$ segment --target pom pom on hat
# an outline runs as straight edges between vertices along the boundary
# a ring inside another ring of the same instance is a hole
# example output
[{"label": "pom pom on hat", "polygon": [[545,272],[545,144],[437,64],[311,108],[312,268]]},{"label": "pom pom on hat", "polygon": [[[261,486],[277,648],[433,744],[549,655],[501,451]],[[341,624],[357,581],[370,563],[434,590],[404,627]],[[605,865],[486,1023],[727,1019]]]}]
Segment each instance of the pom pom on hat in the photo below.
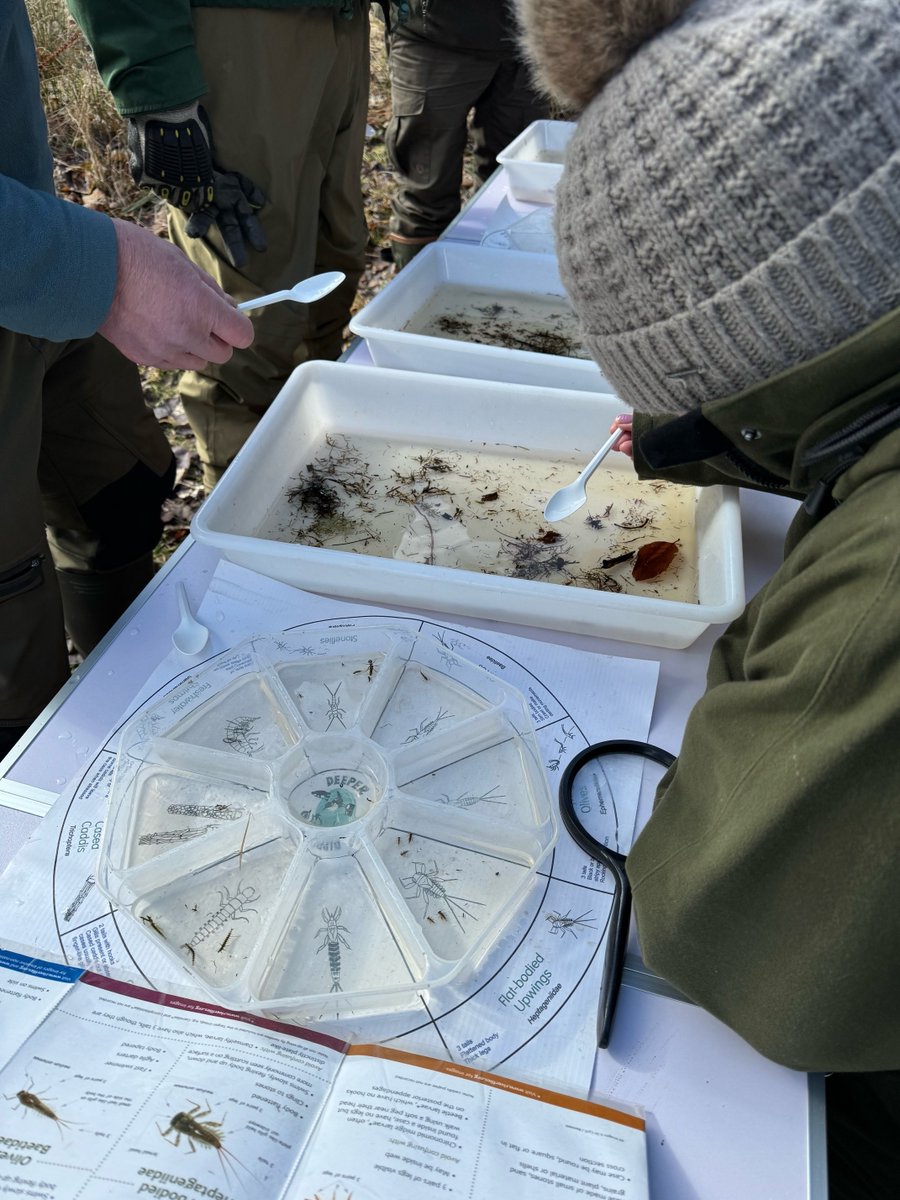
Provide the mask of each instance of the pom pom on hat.
[{"label": "pom pom on hat", "polygon": [[690,4],[691,0],[563,0],[516,0],[521,31],[521,46],[532,67],[536,84],[565,107],[580,111],[643,43],[675,20]]}]

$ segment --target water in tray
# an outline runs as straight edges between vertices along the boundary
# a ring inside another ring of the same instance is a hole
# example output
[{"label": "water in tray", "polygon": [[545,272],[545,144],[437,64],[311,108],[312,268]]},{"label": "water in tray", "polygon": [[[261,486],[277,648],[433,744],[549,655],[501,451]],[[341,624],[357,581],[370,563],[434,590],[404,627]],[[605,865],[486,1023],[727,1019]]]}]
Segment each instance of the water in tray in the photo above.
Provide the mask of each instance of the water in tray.
[{"label": "water in tray", "polygon": [[[657,481],[639,481],[629,469],[600,468],[589,482],[587,505],[566,520],[549,526],[542,518],[547,497],[577,474],[577,464],[532,455],[517,446],[515,455],[495,449],[452,448],[441,449],[371,437],[328,434],[314,446],[254,532],[259,537],[386,558],[591,589],[697,603],[697,564],[694,489]],[[642,581],[634,578],[634,565],[642,547],[655,542],[673,543],[676,548],[671,564],[659,575]]]}]

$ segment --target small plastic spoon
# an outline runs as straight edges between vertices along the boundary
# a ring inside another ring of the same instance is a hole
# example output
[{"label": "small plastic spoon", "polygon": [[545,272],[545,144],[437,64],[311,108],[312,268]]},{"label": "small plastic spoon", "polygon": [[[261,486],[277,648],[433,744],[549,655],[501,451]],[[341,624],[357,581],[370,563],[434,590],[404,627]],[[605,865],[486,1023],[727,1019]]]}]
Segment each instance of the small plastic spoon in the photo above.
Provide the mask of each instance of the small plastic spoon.
[{"label": "small plastic spoon", "polygon": [[176,588],[181,619],[172,636],[172,640],[175,647],[179,652],[187,656],[192,656],[200,653],[205,647],[209,637],[209,630],[195,618],[191,611],[187,594],[184,584],[179,582]]},{"label": "small plastic spoon", "polygon": [[244,311],[248,311],[286,300],[309,304],[323,298],[343,282],[346,277],[343,272],[335,271],[316,275],[298,283],[288,290],[282,290],[237,304],[237,309]]},{"label": "small plastic spoon", "polygon": [[550,522],[558,522],[575,512],[586,502],[586,483],[605,457],[615,446],[625,431],[618,428],[603,445],[573,482],[556,491],[549,499],[544,510],[544,519]]}]

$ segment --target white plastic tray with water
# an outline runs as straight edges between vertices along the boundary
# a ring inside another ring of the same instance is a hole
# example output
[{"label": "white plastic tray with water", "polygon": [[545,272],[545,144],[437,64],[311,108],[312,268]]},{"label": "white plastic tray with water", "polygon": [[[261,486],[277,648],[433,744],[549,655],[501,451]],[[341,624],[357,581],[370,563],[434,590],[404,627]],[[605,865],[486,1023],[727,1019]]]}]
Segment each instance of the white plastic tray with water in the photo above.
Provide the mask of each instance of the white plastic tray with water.
[{"label": "white plastic tray with water", "polygon": [[100,889],[219,1002],[234,1007],[315,1017],[393,1011],[412,1005],[419,994],[472,970],[514,915],[556,838],[551,796],[525,701],[517,690],[454,655],[449,666],[434,641],[393,627],[364,629],[302,631],[255,638],[220,656],[126,726],[121,737],[98,879]]}]

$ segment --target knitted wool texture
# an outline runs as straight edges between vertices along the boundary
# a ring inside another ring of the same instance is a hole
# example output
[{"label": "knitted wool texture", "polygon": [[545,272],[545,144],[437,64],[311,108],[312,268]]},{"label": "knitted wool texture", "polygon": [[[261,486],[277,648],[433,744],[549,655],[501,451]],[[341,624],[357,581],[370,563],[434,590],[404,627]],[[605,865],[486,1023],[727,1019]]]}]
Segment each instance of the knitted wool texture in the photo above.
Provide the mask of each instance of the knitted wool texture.
[{"label": "knitted wool texture", "polygon": [[[557,198],[557,243],[562,277],[585,330],[587,345],[624,400],[640,411],[677,413],[742,390],[818,355],[900,304],[900,0],[695,0],[678,20],[638,48],[588,105],[573,136]],[[603,0],[578,1],[588,12]]]}]

